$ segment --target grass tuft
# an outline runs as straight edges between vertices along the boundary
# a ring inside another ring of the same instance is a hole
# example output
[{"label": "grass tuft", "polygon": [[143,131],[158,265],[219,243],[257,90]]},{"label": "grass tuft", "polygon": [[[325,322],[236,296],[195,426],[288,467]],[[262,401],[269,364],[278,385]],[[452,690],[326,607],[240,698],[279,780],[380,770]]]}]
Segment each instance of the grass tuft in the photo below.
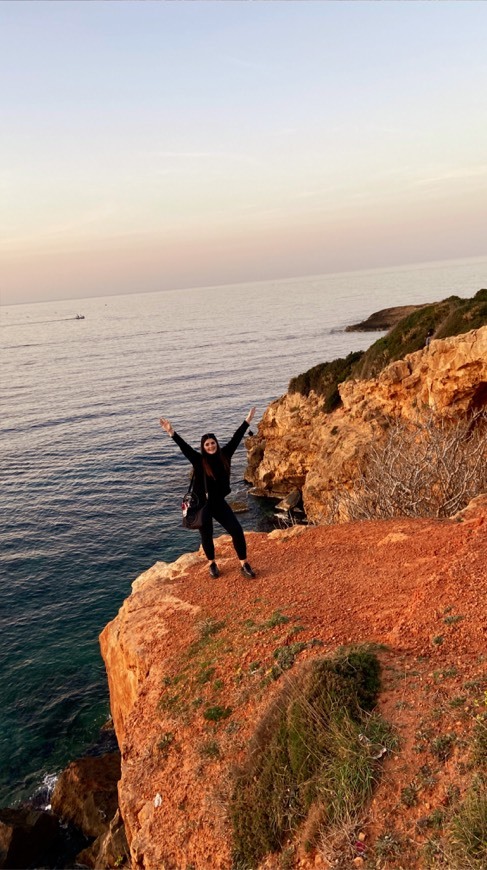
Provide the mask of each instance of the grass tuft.
[{"label": "grass tuft", "polygon": [[207,618],[199,624],[199,632],[201,640],[206,640],[220,632],[226,625],[225,621],[218,621],[212,618]]},{"label": "grass tuft", "polygon": [[221,758],[221,754],[219,745],[216,740],[208,740],[199,747],[199,751],[201,756],[206,758],[219,759]]},{"label": "grass tuft", "polygon": [[226,719],[232,714],[232,708],[228,707],[223,707],[216,705],[217,706],[207,707],[204,712],[203,715],[206,720],[216,722]]},{"label": "grass tuft", "polygon": [[316,659],[305,664],[298,675],[289,679],[259,725],[250,744],[246,760],[236,775],[230,814],[233,827],[235,866],[255,867],[268,853],[279,850],[287,837],[308,815],[311,807],[324,824],[336,824],[355,815],[370,797],[379,769],[378,760],[393,742],[390,729],[372,710],[376,702],[380,683],[380,666],[376,655],[368,649],[357,647],[341,651],[332,659]]},{"label": "grass tuft", "polygon": [[478,776],[472,784],[451,823],[451,838],[454,856],[458,867],[467,868],[485,868],[487,864],[487,781],[484,776]]},{"label": "grass tuft", "polygon": [[456,735],[452,733],[441,735],[433,739],[430,744],[430,750],[435,757],[441,762],[444,762],[451,756],[456,739]]}]

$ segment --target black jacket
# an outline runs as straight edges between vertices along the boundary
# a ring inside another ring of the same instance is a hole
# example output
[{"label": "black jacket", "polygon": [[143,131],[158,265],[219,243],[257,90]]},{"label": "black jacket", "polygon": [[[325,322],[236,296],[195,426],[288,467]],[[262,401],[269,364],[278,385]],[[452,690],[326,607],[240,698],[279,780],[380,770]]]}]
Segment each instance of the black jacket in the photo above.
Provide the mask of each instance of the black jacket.
[{"label": "black jacket", "polygon": [[[230,468],[226,469],[219,455],[207,454],[206,458],[213,473],[214,477],[206,475],[207,492],[209,501],[215,501],[223,498],[230,493]],[[201,501],[205,501],[205,476],[203,468],[203,455],[187,444],[178,433],[174,431],[173,439],[193,466],[194,472],[194,479],[193,490]],[[228,460],[230,466],[230,460],[241,441],[249,425],[245,420],[238,428],[228,443],[221,447],[221,452]]]}]

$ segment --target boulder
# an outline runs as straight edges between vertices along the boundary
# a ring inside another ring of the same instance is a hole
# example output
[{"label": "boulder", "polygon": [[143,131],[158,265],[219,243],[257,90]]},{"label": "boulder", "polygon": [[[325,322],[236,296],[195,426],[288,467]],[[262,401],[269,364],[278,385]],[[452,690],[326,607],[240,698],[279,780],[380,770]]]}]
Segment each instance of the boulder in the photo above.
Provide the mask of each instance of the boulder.
[{"label": "boulder", "polygon": [[78,862],[96,870],[107,870],[107,868],[126,867],[130,866],[128,846],[123,821],[118,808],[107,830],[96,839],[92,845],[82,851],[77,857]]},{"label": "boulder", "polygon": [[276,505],[276,510],[283,511],[290,511],[296,508],[300,504],[302,496],[300,489],[294,489],[283,499]]},{"label": "boulder", "polygon": [[0,868],[12,869],[45,866],[56,852],[59,845],[60,836],[58,819],[50,812],[24,807],[0,809]]},{"label": "boulder", "polygon": [[118,808],[117,784],[120,777],[120,753],[117,752],[98,757],[84,757],[73,762],[62,772],[57,781],[52,796],[51,805],[54,812],[80,829],[85,836],[96,838],[105,833]]}]

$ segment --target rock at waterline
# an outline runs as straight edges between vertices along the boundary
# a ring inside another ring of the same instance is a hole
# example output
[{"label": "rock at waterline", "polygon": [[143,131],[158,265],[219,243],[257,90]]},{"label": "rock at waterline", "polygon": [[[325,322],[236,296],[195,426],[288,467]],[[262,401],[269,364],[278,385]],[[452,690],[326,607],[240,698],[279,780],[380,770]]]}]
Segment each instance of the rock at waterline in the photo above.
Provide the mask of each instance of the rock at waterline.
[{"label": "rock at waterline", "polygon": [[301,491],[298,489],[294,489],[283,499],[276,505],[276,510],[281,511],[289,511],[294,509],[300,504],[301,500]]},{"label": "rock at waterline", "polygon": [[8,868],[14,870],[39,864],[49,863],[50,859],[59,847],[60,838],[59,823],[57,818],[48,812],[26,807],[0,809],[0,868]]},{"label": "rock at waterline", "polygon": [[58,779],[52,795],[52,808],[54,812],[77,827],[88,837],[98,837],[105,833],[118,808],[117,782],[120,778],[120,753],[117,752],[98,757],[85,757],[71,763],[61,774]]}]

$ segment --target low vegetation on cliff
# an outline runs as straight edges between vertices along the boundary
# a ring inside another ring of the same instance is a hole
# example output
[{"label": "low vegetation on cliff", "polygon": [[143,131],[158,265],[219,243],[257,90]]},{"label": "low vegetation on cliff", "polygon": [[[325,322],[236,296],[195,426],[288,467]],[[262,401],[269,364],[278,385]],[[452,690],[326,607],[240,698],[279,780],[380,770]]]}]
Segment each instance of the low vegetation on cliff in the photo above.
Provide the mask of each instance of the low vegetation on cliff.
[{"label": "low vegetation on cliff", "polygon": [[384,336],[377,340],[367,351],[350,354],[345,358],[319,364],[291,379],[288,389],[289,393],[299,393],[306,396],[313,390],[317,395],[323,397],[323,410],[330,412],[340,405],[339,384],[348,379],[366,379],[376,377],[388,364],[424,347],[428,333],[435,339],[442,339],[467,332],[487,324],[487,289],[480,289],[472,299],[462,299],[456,296],[452,296],[440,302],[424,306],[405,317]]},{"label": "low vegetation on cliff", "polygon": [[338,389],[338,385],[353,375],[356,367],[363,356],[363,351],[351,352],[347,357],[337,359],[331,362],[320,363],[302,374],[291,379],[288,389],[290,393],[300,393],[306,396],[312,391],[324,398],[323,409],[327,412],[331,412],[339,405],[341,401]]},{"label": "low vegetation on cliff", "polygon": [[234,836],[235,867],[244,868],[255,867],[267,854],[281,850],[286,839],[303,823],[307,829],[305,837],[307,848],[314,848],[318,833],[327,825],[351,825],[370,797],[380,769],[379,759],[396,743],[391,730],[379,716],[373,713],[380,687],[380,666],[376,654],[366,647],[340,651],[334,659],[314,659],[289,681],[267,711],[249,746],[246,760],[238,772],[231,808]]}]

